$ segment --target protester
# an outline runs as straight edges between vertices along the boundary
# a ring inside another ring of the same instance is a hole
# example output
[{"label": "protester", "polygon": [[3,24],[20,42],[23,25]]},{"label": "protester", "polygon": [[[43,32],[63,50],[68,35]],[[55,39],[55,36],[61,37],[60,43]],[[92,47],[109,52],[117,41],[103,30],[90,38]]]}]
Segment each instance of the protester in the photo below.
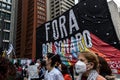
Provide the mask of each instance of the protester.
[{"label": "protester", "polygon": [[60,69],[63,75],[64,79],[65,80],[72,80],[72,78],[70,74],[69,75],[68,67],[66,65],[62,64],[60,65]]},{"label": "protester", "polygon": [[56,67],[59,71],[60,70],[59,68],[59,64],[60,66],[62,62],[59,55],[57,54],[56,53],[56,58],[55,69]]},{"label": "protester", "polygon": [[81,52],[83,53],[79,53],[78,58],[78,60],[76,64],[75,65],[76,72],[80,74],[79,75],[77,79],[78,80],[107,80],[105,78],[98,74],[97,70],[98,68],[98,63],[99,65],[97,55],[94,54],[89,52]]},{"label": "protester", "polygon": [[115,80],[115,76],[113,75],[111,70],[110,67],[107,62],[103,57],[99,56],[98,55],[99,63],[99,74],[106,78],[108,80]]},{"label": "protester", "polygon": [[39,70],[39,80],[40,80],[44,79],[45,71],[46,73],[45,65],[45,61],[41,61],[41,63],[38,68]]},{"label": "protester", "polygon": [[28,69],[27,73],[28,71],[28,80],[39,80],[39,76],[38,65],[37,65],[33,62],[31,62],[30,66],[29,64],[27,71]]},{"label": "protester", "polygon": [[62,73],[57,69],[56,70],[55,65],[58,59],[57,60],[58,56],[57,58],[56,54],[51,53],[47,53],[46,60],[46,65],[47,71],[46,71],[44,80],[64,80]]},{"label": "protester", "polygon": [[23,76],[22,75],[22,68],[21,64],[17,61],[14,65],[16,70],[16,78],[17,80],[21,80]]},{"label": "protester", "polygon": [[23,73],[22,71],[23,74],[23,78],[25,78],[23,79],[28,78],[28,72],[27,74],[28,69],[27,71],[28,67],[28,65],[25,65],[23,68]]},{"label": "protester", "polygon": [[38,58],[35,64],[37,66],[39,66],[41,63],[39,59]]},{"label": "protester", "polygon": [[16,75],[16,71],[14,65],[7,59],[3,57],[0,57],[0,80],[17,80],[15,79]]}]

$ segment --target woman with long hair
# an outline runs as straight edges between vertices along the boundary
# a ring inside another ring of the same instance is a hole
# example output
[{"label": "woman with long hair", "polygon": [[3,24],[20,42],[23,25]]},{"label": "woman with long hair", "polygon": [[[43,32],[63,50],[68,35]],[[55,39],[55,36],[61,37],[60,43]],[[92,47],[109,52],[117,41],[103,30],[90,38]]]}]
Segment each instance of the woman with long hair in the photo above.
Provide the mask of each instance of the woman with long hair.
[{"label": "woman with long hair", "polygon": [[103,57],[99,56],[98,55],[99,63],[99,74],[106,78],[108,80],[115,80],[115,76],[113,75],[110,67],[107,62]]},{"label": "woman with long hair", "polygon": [[78,80],[107,80],[105,78],[100,75],[99,74],[97,71],[99,63],[98,60],[97,55],[93,54],[95,53],[85,52],[81,52],[83,53],[79,53],[78,57],[78,61],[75,65],[76,72],[80,74],[79,75],[77,79]]}]

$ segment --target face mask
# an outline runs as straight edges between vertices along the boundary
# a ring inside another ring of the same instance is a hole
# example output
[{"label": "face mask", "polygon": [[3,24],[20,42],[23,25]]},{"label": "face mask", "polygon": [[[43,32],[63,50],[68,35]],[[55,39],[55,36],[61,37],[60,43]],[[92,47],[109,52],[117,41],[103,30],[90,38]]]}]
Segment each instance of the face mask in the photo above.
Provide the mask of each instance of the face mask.
[{"label": "face mask", "polygon": [[80,60],[76,62],[75,65],[75,69],[78,74],[81,73],[87,72],[86,71],[86,65],[83,61],[82,63]]}]

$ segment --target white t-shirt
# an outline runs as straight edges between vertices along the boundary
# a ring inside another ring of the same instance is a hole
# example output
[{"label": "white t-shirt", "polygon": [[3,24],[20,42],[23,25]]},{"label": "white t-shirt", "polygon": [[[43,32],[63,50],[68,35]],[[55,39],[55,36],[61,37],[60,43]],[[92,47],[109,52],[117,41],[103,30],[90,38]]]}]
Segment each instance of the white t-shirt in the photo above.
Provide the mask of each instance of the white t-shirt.
[{"label": "white t-shirt", "polygon": [[29,79],[35,78],[39,78],[37,66],[38,67],[37,65],[31,65],[28,67],[28,71]]},{"label": "white t-shirt", "polygon": [[57,69],[55,68],[53,68],[49,73],[48,70],[46,71],[44,80],[64,80],[62,73]]}]

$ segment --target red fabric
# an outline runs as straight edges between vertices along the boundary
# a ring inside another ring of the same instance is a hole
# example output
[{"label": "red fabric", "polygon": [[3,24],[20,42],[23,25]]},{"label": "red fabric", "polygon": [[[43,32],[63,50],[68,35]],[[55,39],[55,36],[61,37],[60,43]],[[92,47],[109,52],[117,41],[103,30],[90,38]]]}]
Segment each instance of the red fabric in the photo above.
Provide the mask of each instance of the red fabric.
[{"label": "red fabric", "polygon": [[63,74],[64,80],[72,80],[71,76],[68,74]]},{"label": "red fabric", "polygon": [[22,68],[20,67],[16,70],[18,71],[22,71]]},{"label": "red fabric", "polygon": [[119,50],[116,48],[104,42],[99,38],[96,36],[92,34],[91,33],[92,42],[93,46],[92,46],[91,50],[101,55],[104,55],[104,57],[109,57],[111,59],[114,57],[115,60],[118,59],[120,60],[120,56],[119,58],[120,54],[120,50]]},{"label": "red fabric", "polygon": [[107,60],[108,64],[109,64],[111,69],[113,69],[117,70],[117,72],[115,72],[120,74],[120,68],[116,66],[119,66],[120,62],[120,50],[114,47],[107,43],[106,43],[99,38],[93,34],[92,33],[90,34],[92,39],[92,45],[93,43],[92,48],[89,49],[90,52],[96,53],[100,56],[101,56]]}]

